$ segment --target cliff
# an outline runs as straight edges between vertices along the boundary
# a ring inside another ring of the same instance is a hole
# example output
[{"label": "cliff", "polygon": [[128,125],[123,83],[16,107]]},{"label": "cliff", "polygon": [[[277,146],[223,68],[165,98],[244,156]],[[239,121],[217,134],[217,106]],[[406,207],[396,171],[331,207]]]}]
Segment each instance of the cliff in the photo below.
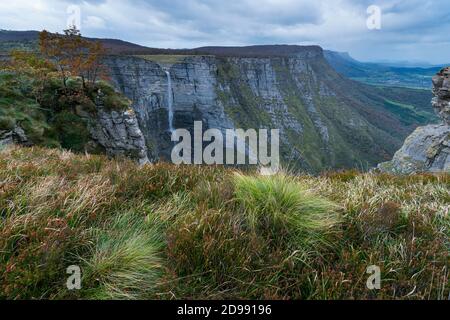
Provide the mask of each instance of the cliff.
[{"label": "cliff", "polygon": [[369,167],[389,159],[400,146],[405,137],[424,120],[416,117],[415,110],[405,111],[412,120],[404,121],[397,112],[390,109],[379,89],[354,82],[340,76],[329,66],[320,47],[278,46],[256,46],[241,48],[203,48],[197,49],[214,55],[171,56],[167,55],[139,56],[110,56],[107,61],[112,71],[112,80],[118,89],[131,99],[149,150],[150,158],[168,160],[172,146],[169,127],[169,97],[168,72],[171,82],[171,91],[174,113],[173,127],[192,130],[194,121],[203,121],[204,129],[261,128],[281,129],[281,153],[285,165],[314,172],[329,168]]},{"label": "cliff", "polygon": [[30,82],[10,74],[0,74],[0,147],[14,143],[27,146],[35,145],[68,149],[78,152],[104,153],[111,157],[124,156],[137,160],[141,164],[149,161],[145,139],[140,129],[137,118],[130,106],[130,101],[117,92],[108,84],[104,82],[99,82],[88,90],[82,91],[80,80],[76,78],[70,78],[67,82],[67,87],[63,88],[61,83],[56,80],[50,80],[42,90],[43,98],[38,103],[32,93]]},{"label": "cliff", "polygon": [[450,66],[441,70],[433,79],[433,92],[434,96],[432,103],[434,109],[441,119],[442,123],[437,125],[431,125],[419,128],[410,136],[406,140],[403,146],[395,155],[392,161],[380,165],[379,168],[384,171],[406,174],[420,172],[450,172],[450,70]]}]

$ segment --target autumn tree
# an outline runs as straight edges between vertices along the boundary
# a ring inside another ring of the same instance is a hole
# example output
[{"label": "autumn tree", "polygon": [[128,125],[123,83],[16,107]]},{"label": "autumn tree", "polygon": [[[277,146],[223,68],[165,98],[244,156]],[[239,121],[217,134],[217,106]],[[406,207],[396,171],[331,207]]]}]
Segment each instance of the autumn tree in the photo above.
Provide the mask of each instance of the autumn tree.
[{"label": "autumn tree", "polygon": [[32,94],[37,102],[41,102],[42,95],[45,87],[49,80],[57,74],[56,66],[50,61],[44,59],[32,52],[16,50],[12,50],[10,54],[11,58],[3,68],[6,71],[12,72],[31,82]]},{"label": "autumn tree", "polygon": [[93,84],[97,81],[99,77],[105,77],[106,71],[101,62],[101,58],[105,53],[105,49],[101,43],[88,40],[82,37],[80,31],[74,26],[65,30],[63,35],[50,33],[44,30],[40,33],[39,40],[39,45],[41,53],[48,59],[54,62],[58,69],[62,81],[65,87],[67,86],[67,80],[70,76],[74,77],[78,76],[82,79],[83,89],[89,84]]}]

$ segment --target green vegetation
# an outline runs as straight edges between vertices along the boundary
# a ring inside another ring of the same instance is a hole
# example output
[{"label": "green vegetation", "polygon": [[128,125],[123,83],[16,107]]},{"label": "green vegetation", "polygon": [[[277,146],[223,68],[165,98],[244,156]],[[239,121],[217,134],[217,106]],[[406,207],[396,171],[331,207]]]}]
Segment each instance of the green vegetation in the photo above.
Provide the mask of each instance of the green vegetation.
[{"label": "green vegetation", "polygon": [[[105,156],[81,155],[51,149],[10,147],[0,152],[0,298],[5,299],[235,299],[262,298],[287,299],[446,299],[450,292],[448,268],[450,244],[449,195],[450,175],[397,176],[351,172],[331,173],[316,177],[285,174],[267,177],[250,172],[244,173],[219,167],[175,166],[162,163],[140,167],[131,161],[108,160]],[[82,290],[66,290],[67,266],[78,265],[82,271]],[[368,290],[366,268],[372,265],[380,266],[382,273],[381,290]]]},{"label": "green vegetation", "polygon": [[436,120],[435,114],[418,109],[412,105],[401,103],[394,101],[386,99],[385,101],[385,105],[388,110],[392,110],[396,114],[400,116],[401,121],[407,125],[410,125],[419,122],[430,123]]},{"label": "green vegetation", "polygon": [[[85,92],[82,88],[82,81],[78,78],[68,78],[66,89],[59,79],[52,78],[48,80],[39,92],[37,99],[35,88],[35,79],[3,72],[0,76],[0,130],[12,130],[16,125],[21,127],[25,132],[30,144],[52,147],[60,147],[78,152],[84,152],[86,145],[90,140],[90,135],[87,127],[89,119],[95,119],[97,108],[95,104],[99,92],[102,92],[102,102],[106,110],[124,110],[130,107],[130,101],[122,95],[116,92],[112,86],[103,81],[99,81],[94,85],[87,87]],[[81,112],[89,117],[80,117]]]},{"label": "green vegetation", "polygon": [[159,55],[138,55],[137,57],[141,58],[158,63],[167,64],[172,65],[181,62],[187,58],[192,57],[194,56],[192,55],[177,55],[161,54]]},{"label": "green vegetation", "polygon": [[98,43],[93,43],[82,38],[77,29],[73,28],[65,31],[65,36],[45,32],[40,33],[39,48],[41,53],[36,53],[25,51],[11,51],[9,60],[1,65],[0,74],[0,131],[10,131],[18,128],[23,129],[28,139],[27,144],[54,147],[60,147],[81,153],[88,149],[92,152],[97,152],[92,145],[89,129],[89,121],[96,121],[97,109],[100,105],[107,110],[124,110],[130,107],[131,102],[121,94],[117,93],[111,85],[100,79],[104,77],[104,69],[99,58],[103,52],[102,46]]},{"label": "green vegetation", "polygon": [[0,74],[0,130],[8,131],[14,129],[16,125],[21,126],[24,130],[31,143],[46,145],[53,145],[56,143],[48,133],[49,127],[46,116],[46,110],[41,107],[30,94],[31,88],[26,82],[22,82],[11,74]]}]

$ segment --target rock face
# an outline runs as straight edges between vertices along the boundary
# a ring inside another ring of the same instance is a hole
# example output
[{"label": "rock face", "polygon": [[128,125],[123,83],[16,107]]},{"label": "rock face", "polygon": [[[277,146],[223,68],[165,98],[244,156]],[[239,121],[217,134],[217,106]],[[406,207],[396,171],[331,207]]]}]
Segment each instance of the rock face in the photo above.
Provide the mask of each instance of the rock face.
[{"label": "rock face", "polygon": [[0,146],[3,146],[15,143],[24,145],[28,144],[29,140],[24,131],[21,127],[16,125],[13,129],[9,131],[5,130],[0,130]]},{"label": "rock face", "polygon": [[[99,91],[95,102],[96,108],[95,113],[84,110],[79,105],[74,112],[83,119],[90,134],[90,139],[85,146],[86,150],[92,152],[105,152],[109,157],[124,156],[134,159],[142,165],[149,162],[147,149],[144,136],[141,131],[135,114],[133,110],[121,111],[106,110],[104,102],[104,95]],[[25,132],[20,126],[16,125],[12,130],[0,130],[0,148],[10,144],[33,145],[32,140],[29,140]]]},{"label": "rock face", "polygon": [[[204,130],[213,128],[221,130],[238,128],[249,129],[280,129],[280,151],[284,164],[313,173],[328,168],[348,168],[375,165],[390,158],[414,128],[404,124],[401,117],[385,107],[385,99],[372,88],[343,78],[332,69],[325,59],[321,47],[283,47],[270,48],[252,47],[248,53],[243,48],[231,48],[228,55],[158,56],[144,56],[140,57],[114,56],[107,59],[114,85],[131,100],[149,151],[149,158],[169,160],[173,146],[169,123],[169,100],[173,101],[174,128],[193,130],[194,121],[202,121]],[[168,84],[167,71],[171,80],[171,93]],[[281,55],[277,50],[289,50]],[[227,53],[222,47],[218,52]]]},{"label": "rock face", "polygon": [[442,70],[432,79],[433,83],[433,93],[435,96],[432,101],[432,105],[437,113],[444,121],[448,125],[450,125],[450,66]]},{"label": "rock face", "polygon": [[450,74],[450,68],[448,67],[439,72],[433,79],[433,93],[435,96],[431,102],[436,112],[443,121],[441,125],[431,125],[419,128],[410,136],[406,140],[403,146],[395,155],[392,161],[380,164],[379,168],[383,171],[406,174],[421,172],[450,172],[450,82],[449,78]]},{"label": "rock face", "polygon": [[174,107],[174,128],[182,128],[193,130],[194,121],[203,121],[206,128],[216,128],[220,129],[233,128],[234,126],[221,107],[216,105],[217,67],[212,57],[204,57],[186,58],[183,62],[172,65],[164,63],[160,64],[149,60],[131,57],[117,57],[109,61],[113,74],[113,80],[118,89],[133,101],[133,108],[137,115],[141,129],[145,136],[150,153],[150,158],[169,160],[172,146],[169,122],[168,104],[169,100],[168,83],[166,71],[168,71],[172,81],[172,95]]},{"label": "rock face", "polygon": [[105,109],[103,101],[103,95],[99,93],[96,100],[96,104],[97,108],[95,117],[82,111],[78,112],[78,115],[85,119],[92,139],[93,143],[105,150],[107,155],[112,157],[121,156],[125,156],[137,160],[141,165],[149,162],[148,154],[144,136],[141,131],[135,114],[133,110],[121,111],[110,111]]}]

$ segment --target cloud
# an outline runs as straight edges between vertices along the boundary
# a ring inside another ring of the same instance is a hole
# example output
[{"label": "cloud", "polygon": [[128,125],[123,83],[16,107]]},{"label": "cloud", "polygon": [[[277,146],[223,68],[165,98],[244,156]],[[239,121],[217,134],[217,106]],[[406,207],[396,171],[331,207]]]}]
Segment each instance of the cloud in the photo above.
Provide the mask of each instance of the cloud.
[{"label": "cloud", "polygon": [[82,23],[83,24],[83,28],[90,29],[104,29],[106,26],[105,22],[102,18],[95,16],[89,16],[84,19]]},{"label": "cloud", "polygon": [[[330,49],[350,52],[357,58],[364,60],[391,59],[425,60],[442,63],[447,59],[446,53],[450,47],[450,40],[448,36],[450,29],[450,8],[447,0],[262,0],[225,1],[221,0],[131,0],[127,1],[115,0],[39,0],[30,5],[30,1],[18,0],[8,3],[0,3],[0,28],[25,30],[45,28],[52,31],[60,31],[66,27],[67,15],[66,10],[68,5],[77,5],[81,8],[82,33],[88,36],[97,37],[119,38],[148,46],[182,48],[209,45],[237,45],[282,43],[295,44],[317,44]],[[381,30],[368,30],[366,26],[367,7],[373,4],[379,5],[383,10]]]}]

